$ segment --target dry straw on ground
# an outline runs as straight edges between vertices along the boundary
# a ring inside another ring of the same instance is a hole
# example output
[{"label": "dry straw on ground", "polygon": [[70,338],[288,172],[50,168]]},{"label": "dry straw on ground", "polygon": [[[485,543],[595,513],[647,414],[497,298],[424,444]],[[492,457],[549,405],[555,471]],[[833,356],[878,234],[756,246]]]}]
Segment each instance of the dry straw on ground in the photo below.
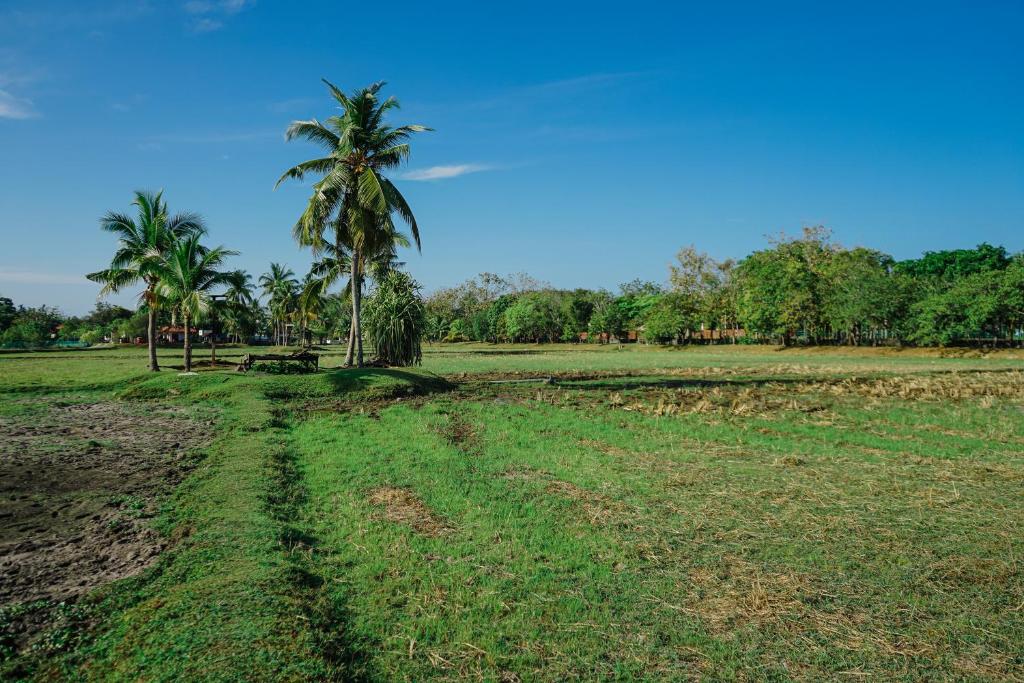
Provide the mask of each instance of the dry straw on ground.
[{"label": "dry straw on ground", "polygon": [[420,534],[433,537],[440,536],[453,530],[440,517],[436,515],[413,493],[406,488],[381,487],[370,491],[369,501],[372,505],[382,507],[384,519],[396,523],[407,525]]}]

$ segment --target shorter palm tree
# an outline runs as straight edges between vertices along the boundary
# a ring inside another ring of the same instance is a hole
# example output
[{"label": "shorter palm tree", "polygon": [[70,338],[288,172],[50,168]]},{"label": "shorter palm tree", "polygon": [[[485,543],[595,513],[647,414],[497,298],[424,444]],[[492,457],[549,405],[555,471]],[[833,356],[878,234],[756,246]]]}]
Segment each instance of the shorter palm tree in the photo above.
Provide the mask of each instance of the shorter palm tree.
[{"label": "shorter palm tree", "polygon": [[88,274],[86,278],[103,285],[99,296],[115,293],[141,280],[146,286],[139,298],[148,313],[147,342],[148,346],[149,370],[158,371],[159,367],[156,354],[157,314],[160,304],[156,291],[158,280],[155,270],[160,260],[176,241],[188,235],[202,235],[206,229],[201,217],[193,212],[170,215],[161,193],[137,191],[133,203],[137,210],[136,218],[123,213],[109,212],[100,219],[101,228],[118,236],[119,244],[108,269]]},{"label": "shorter palm tree", "polygon": [[184,358],[185,372],[192,372],[190,325],[201,317],[211,306],[211,290],[217,287],[230,285],[231,273],[219,270],[226,258],[237,253],[221,247],[207,249],[199,243],[200,235],[192,235],[179,240],[158,263],[155,272],[158,278],[157,290],[162,299],[169,303],[173,313],[181,316],[184,326]]},{"label": "shorter palm tree", "polygon": [[304,346],[310,346],[312,342],[310,330],[322,317],[327,300],[326,280],[316,277],[314,273],[310,271],[303,280],[302,286],[296,299],[296,309],[294,315],[300,327],[300,343]]},{"label": "shorter palm tree", "polygon": [[225,292],[223,317],[225,321],[225,327],[236,341],[240,341],[243,331],[251,330],[254,326],[255,316],[254,308],[256,304],[253,285],[251,276],[245,270],[236,270],[228,273],[228,286]]},{"label": "shorter palm tree", "polygon": [[271,271],[260,276],[259,283],[264,295],[269,297],[268,303],[274,328],[275,343],[282,345],[287,345],[287,322],[295,307],[298,285],[294,272],[286,266],[276,263],[271,263]]}]

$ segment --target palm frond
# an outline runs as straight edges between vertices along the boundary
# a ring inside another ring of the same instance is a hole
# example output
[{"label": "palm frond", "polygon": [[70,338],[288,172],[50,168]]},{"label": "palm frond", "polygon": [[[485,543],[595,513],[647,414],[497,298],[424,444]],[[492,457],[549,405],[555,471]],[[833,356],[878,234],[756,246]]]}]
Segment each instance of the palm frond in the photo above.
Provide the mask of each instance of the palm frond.
[{"label": "palm frond", "polygon": [[194,233],[200,235],[206,235],[207,229],[204,219],[198,213],[190,212],[182,212],[174,215],[166,220],[166,228],[174,237],[182,237]]},{"label": "palm frond", "polygon": [[380,178],[371,167],[358,176],[358,192],[359,204],[377,214],[386,214],[389,210],[388,199]]},{"label": "palm frond", "polygon": [[421,244],[417,221],[412,211],[404,197],[389,179],[385,179],[383,184],[388,204],[402,219],[409,226],[418,251],[421,251]]},{"label": "palm frond", "polygon": [[287,170],[278,180],[275,184],[275,189],[288,179],[303,180],[307,173],[318,173],[327,174],[337,164],[337,160],[333,157],[324,157],[322,158],[314,159],[303,162]]},{"label": "palm frond", "polygon": [[288,142],[299,137],[319,144],[329,151],[334,151],[339,145],[339,136],[333,132],[316,119],[295,121],[286,129],[285,138]]}]

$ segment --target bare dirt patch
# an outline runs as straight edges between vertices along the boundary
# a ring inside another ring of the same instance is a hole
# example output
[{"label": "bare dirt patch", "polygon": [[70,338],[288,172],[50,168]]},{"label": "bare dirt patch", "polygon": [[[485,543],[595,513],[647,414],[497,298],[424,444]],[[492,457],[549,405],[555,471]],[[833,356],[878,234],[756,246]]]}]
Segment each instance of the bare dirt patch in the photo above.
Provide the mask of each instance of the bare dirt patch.
[{"label": "bare dirt patch", "polygon": [[0,417],[0,501],[0,607],[37,600],[70,600],[104,583],[133,574],[151,564],[166,542],[146,522],[157,510],[161,498],[182,476],[195,457],[194,449],[210,439],[213,421],[190,419],[182,409],[106,402],[68,405],[53,403],[26,416]]},{"label": "bare dirt patch", "polygon": [[409,526],[418,533],[427,536],[436,537],[452,531],[452,528],[430,510],[415,494],[407,489],[392,487],[381,487],[370,491],[369,503],[383,508],[383,518],[389,521]]}]

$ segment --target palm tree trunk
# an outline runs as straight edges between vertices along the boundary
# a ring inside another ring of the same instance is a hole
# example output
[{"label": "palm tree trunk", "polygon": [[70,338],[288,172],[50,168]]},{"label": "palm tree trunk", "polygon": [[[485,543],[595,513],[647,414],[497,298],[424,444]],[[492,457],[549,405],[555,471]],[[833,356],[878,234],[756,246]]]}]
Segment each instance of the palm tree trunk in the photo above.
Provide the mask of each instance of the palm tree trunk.
[{"label": "palm tree trunk", "polygon": [[350,286],[352,306],[352,317],[350,324],[349,342],[345,362],[345,367],[350,367],[353,363],[357,345],[359,346],[358,367],[362,367],[361,332],[359,325],[359,319],[361,286],[359,282],[359,251],[353,249]]},{"label": "palm tree trunk", "polygon": [[148,320],[147,324],[148,348],[148,370],[155,372],[159,371],[156,349],[156,336],[157,332],[156,319],[156,311],[153,293],[155,285],[153,282],[148,285],[147,303],[148,309],[147,316]]},{"label": "palm tree trunk", "polygon": [[361,324],[361,268],[357,268],[358,277],[354,278],[353,305],[353,323],[356,351],[356,366],[361,368],[364,364]]},{"label": "palm tree trunk", "polygon": [[352,365],[354,353],[354,329],[350,320],[350,328],[348,338],[346,357],[344,363],[344,367],[349,367]]},{"label": "palm tree trunk", "polygon": [[157,332],[156,321],[156,312],[151,304],[148,313],[148,323],[147,327],[148,343],[148,370],[155,372],[159,372],[156,350],[156,336]]},{"label": "palm tree trunk", "polygon": [[191,343],[189,331],[190,320],[187,314],[184,317],[184,356],[185,372],[187,373],[191,372]]}]

